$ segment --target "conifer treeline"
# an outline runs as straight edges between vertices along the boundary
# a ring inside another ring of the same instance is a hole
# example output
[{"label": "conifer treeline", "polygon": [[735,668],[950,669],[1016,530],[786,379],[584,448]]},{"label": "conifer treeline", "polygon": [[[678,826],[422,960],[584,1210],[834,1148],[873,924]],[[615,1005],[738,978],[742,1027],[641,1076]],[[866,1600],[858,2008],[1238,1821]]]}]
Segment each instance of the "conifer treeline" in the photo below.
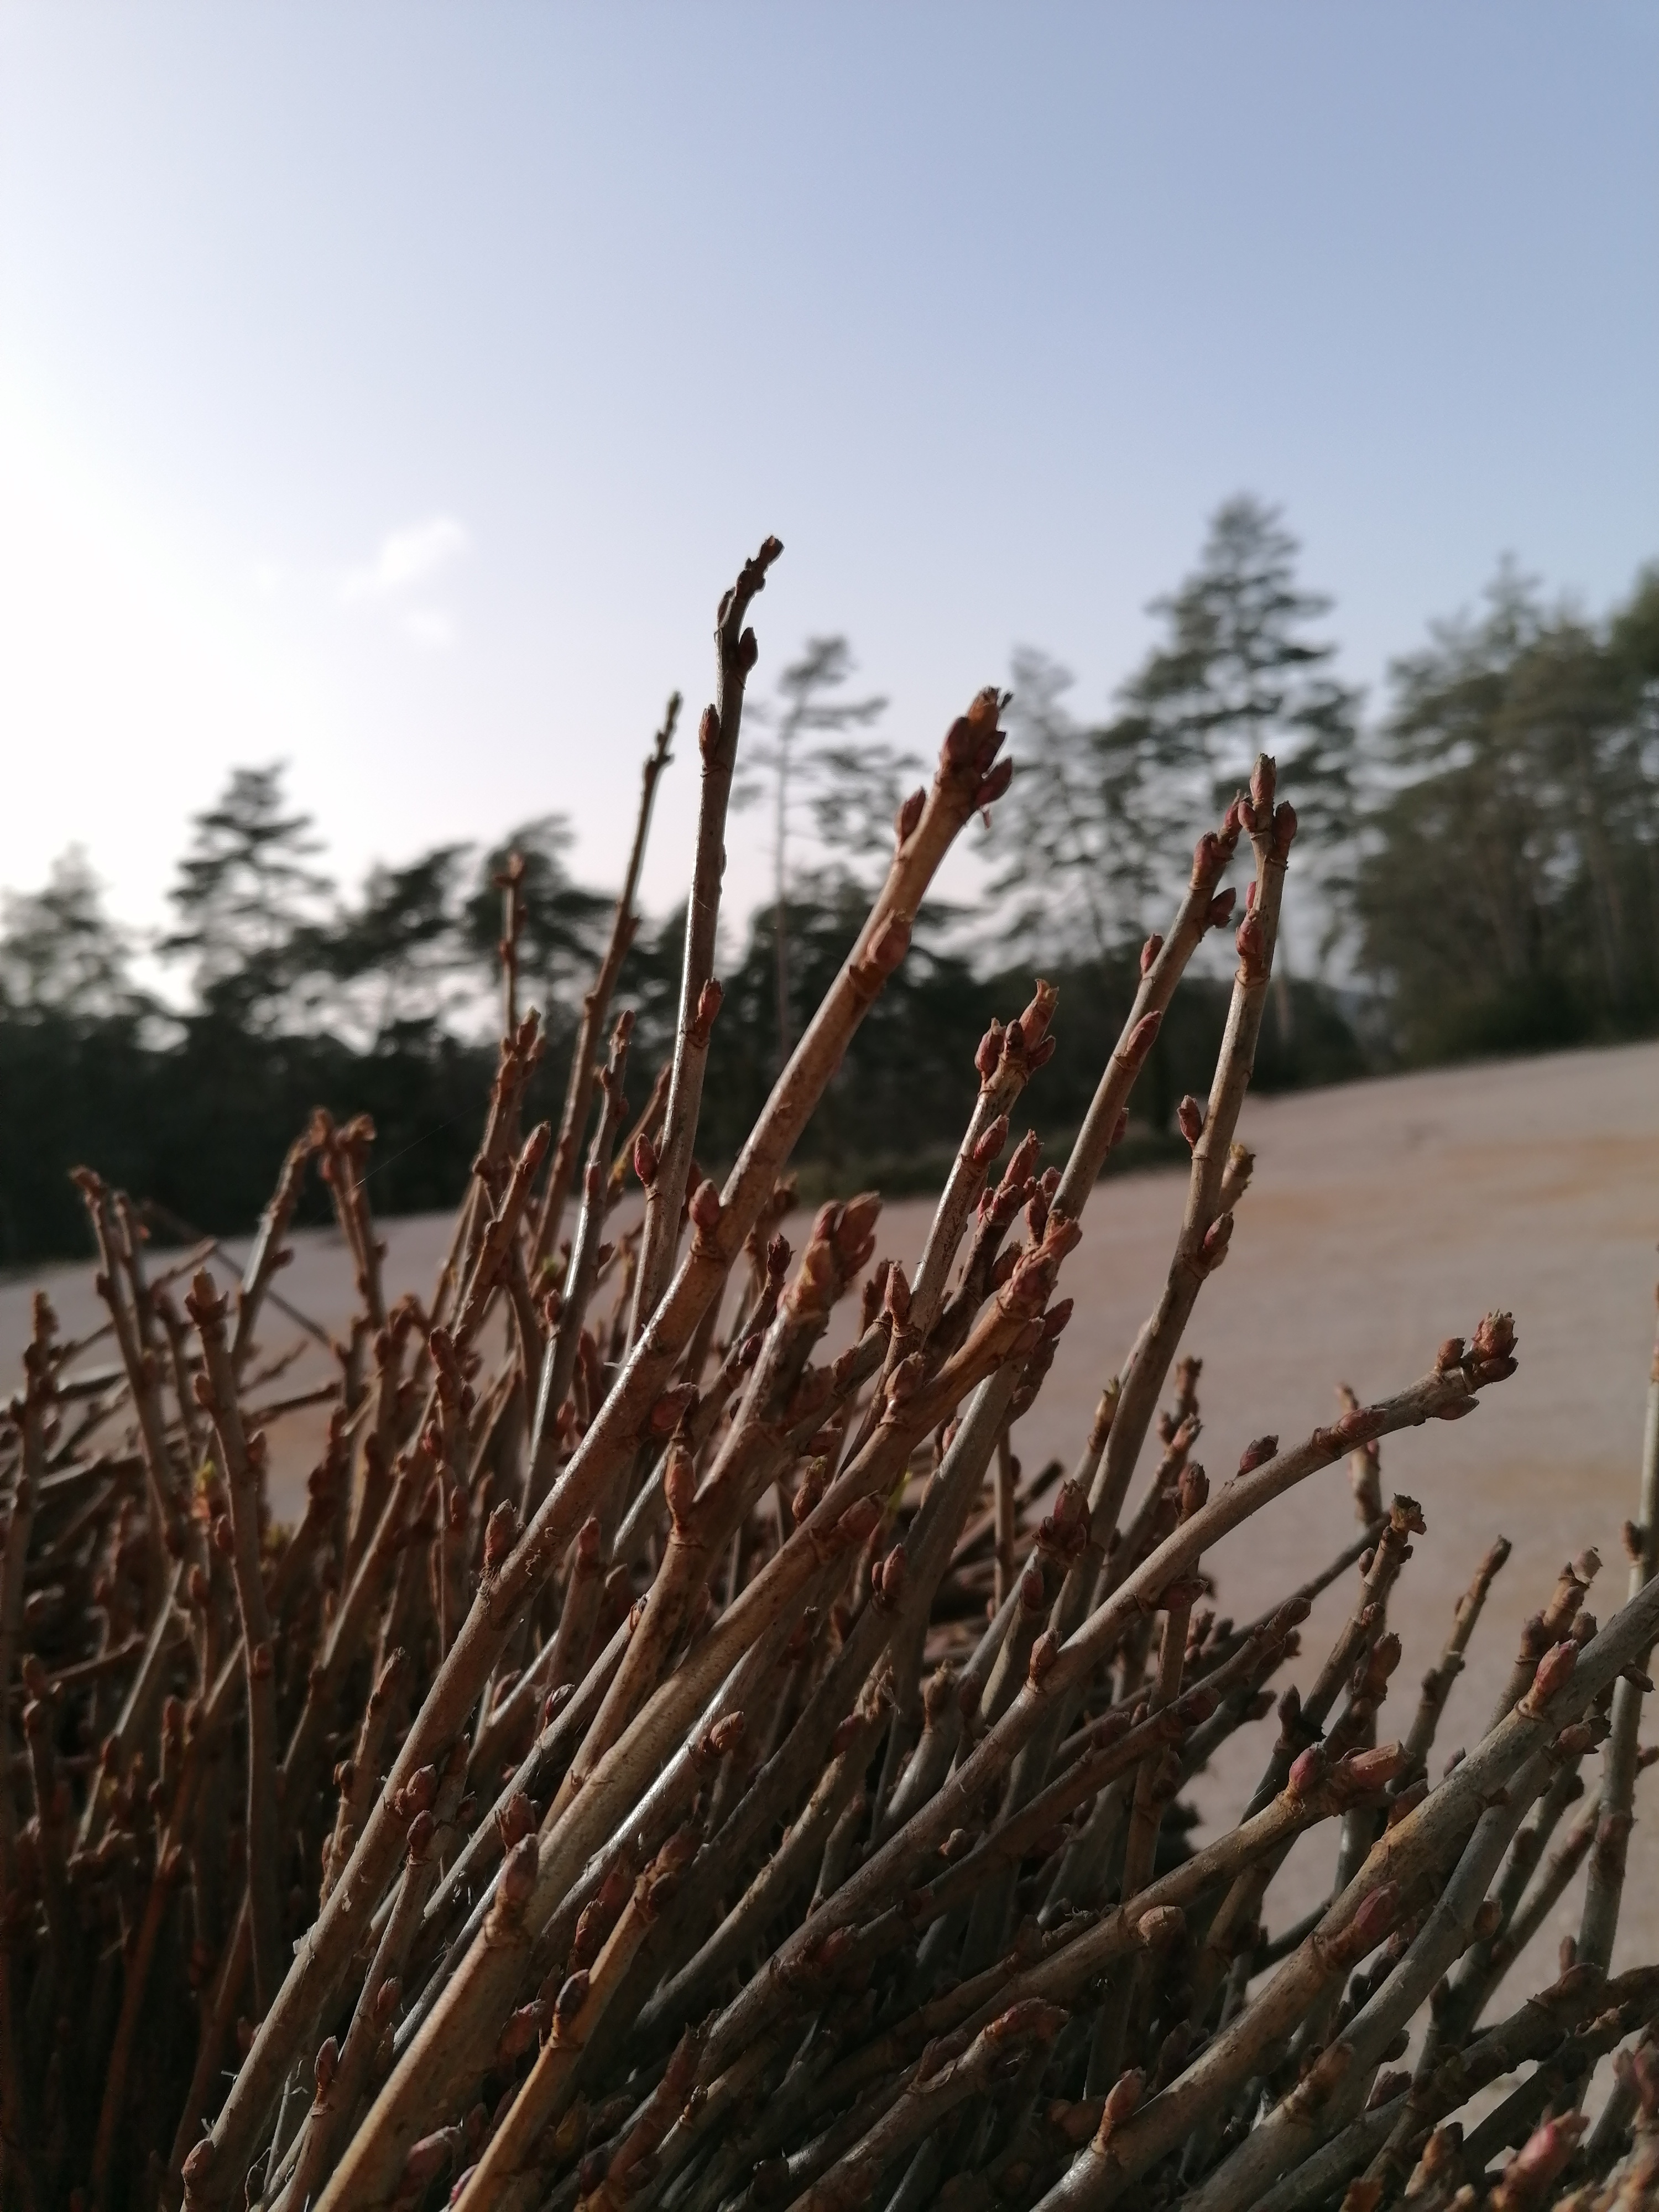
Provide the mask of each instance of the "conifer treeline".
[{"label": "conifer treeline", "polygon": [[[1424,647],[1398,662],[1375,711],[1337,676],[1324,599],[1299,583],[1295,542],[1273,511],[1241,497],[1218,511],[1194,574],[1156,608],[1158,642],[1100,719],[1077,712],[1067,672],[1033,648],[1014,654],[1008,715],[1018,773],[988,846],[996,924],[975,939],[948,908],[924,909],[919,942],[859,1036],[815,1122],[801,1174],[827,1188],[923,1186],[942,1171],[971,1091],[974,1040],[1024,1000],[1035,968],[1061,984],[1057,1059],[1045,1079],[1050,1123],[1081,1117],[1095,1073],[1134,992],[1136,952],[1206,821],[1266,748],[1297,790],[1318,919],[1292,944],[1256,1069],[1261,1088],[1337,1079],[1380,1067],[1648,1033],[1659,1027],[1659,572],[1648,571],[1606,620],[1591,622],[1503,570],[1478,614],[1436,626]],[[82,1249],[86,1231],[64,1171],[86,1157],[193,1229],[249,1226],[293,1127],[313,1103],[375,1118],[377,1208],[385,1214],[452,1203],[469,1169],[476,1101],[489,1076],[501,871],[519,853],[523,988],[547,1014],[553,1044],[540,1079],[552,1106],[611,901],[572,878],[569,826],[556,816],[521,825],[488,853],[447,844],[339,896],[276,768],[235,769],[219,802],[198,818],[173,891],[173,927],[155,948],[190,978],[188,1011],[165,1011],[133,981],[134,941],[106,913],[86,858],[66,854],[42,893],[7,896],[0,941],[0,1265]],[[752,738],[737,798],[761,800],[753,834],[769,843],[773,890],[725,981],[699,1139],[712,1167],[730,1158],[867,906],[867,878],[912,764],[884,735],[881,699],[852,696],[846,641],[815,637],[779,677],[770,730]],[[1177,1100],[1212,1062],[1226,998],[1221,977],[1195,984],[1149,1069],[1133,1159],[1160,1147]],[[623,969],[623,995],[637,1007],[635,1066],[653,1070],[672,1046],[683,918],[642,931]]]}]

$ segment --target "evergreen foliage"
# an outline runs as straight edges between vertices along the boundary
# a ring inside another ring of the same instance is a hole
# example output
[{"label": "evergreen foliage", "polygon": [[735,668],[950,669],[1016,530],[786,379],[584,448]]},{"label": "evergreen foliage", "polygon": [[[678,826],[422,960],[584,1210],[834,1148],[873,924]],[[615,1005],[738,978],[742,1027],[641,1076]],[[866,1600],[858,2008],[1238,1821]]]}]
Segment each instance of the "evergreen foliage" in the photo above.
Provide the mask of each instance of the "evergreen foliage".
[{"label": "evergreen foliage", "polygon": [[[1242,496],[1217,511],[1193,574],[1153,607],[1158,635],[1103,715],[1083,715],[1067,670],[1033,647],[1014,653],[1007,718],[1018,771],[990,844],[995,935],[970,941],[953,909],[934,902],[919,917],[918,942],[831,1084],[798,1166],[807,1188],[920,1188],[943,1172],[972,1086],[972,1048],[988,1020],[1018,1010],[1036,966],[1061,986],[1056,1060],[1043,1085],[1048,1135],[1080,1117],[1100,1057],[1133,995],[1141,941],[1187,868],[1194,836],[1266,749],[1297,805],[1313,920],[1282,956],[1256,1078],[1261,1089],[1345,1079],[1370,1069],[1648,1033],[1659,1025],[1659,570],[1649,571],[1604,621],[1547,603],[1536,586],[1503,568],[1478,613],[1446,622],[1392,668],[1383,710],[1367,724],[1322,628],[1331,602],[1299,580],[1297,544],[1273,508]],[[189,980],[187,1006],[168,1007],[135,980],[136,939],[111,917],[86,854],[64,854],[40,892],[7,895],[0,915],[0,1265],[85,1249],[84,1220],[64,1171],[88,1156],[187,1222],[219,1232],[250,1227],[288,1133],[312,1104],[374,1115],[380,1212],[453,1203],[470,1166],[468,1121],[491,1063],[502,866],[518,854],[520,990],[546,1017],[551,1046],[537,1085],[556,1094],[612,902],[572,877],[570,826],[556,814],[522,825],[487,853],[453,842],[370,873],[355,897],[341,897],[322,866],[314,827],[272,765],[234,769],[218,801],[195,819],[171,896],[174,921],[154,949]],[[855,931],[915,761],[875,732],[885,702],[853,695],[848,641],[820,635],[781,671],[764,731],[745,742],[739,793],[768,801],[775,884],[724,980],[699,1140],[711,1168],[729,1162]],[[1172,1146],[1175,1103],[1213,1060],[1226,997],[1220,978],[1197,973],[1153,1051],[1127,1162]],[[672,1050],[684,915],[641,930],[623,970],[622,996],[637,1010],[635,1066],[654,1072]]]}]

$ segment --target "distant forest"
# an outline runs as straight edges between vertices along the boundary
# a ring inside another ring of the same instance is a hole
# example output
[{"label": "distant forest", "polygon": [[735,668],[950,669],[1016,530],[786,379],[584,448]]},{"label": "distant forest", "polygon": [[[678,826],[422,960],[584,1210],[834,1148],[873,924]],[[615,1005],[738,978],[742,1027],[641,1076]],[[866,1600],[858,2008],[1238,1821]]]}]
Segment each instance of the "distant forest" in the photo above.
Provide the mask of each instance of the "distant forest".
[{"label": "distant forest", "polygon": [[[1331,1082],[1389,1068],[1659,1032],[1659,570],[1646,571],[1606,618],[1590,621],[1505,568],[1475,613],[1445,621],[1395,665],[1374,708],[1340,679],[1326,600],[1298,580],[1297,544],[1273,509],[1240,497],[1217,512],[1193,574],[1155,606],[1157,642],[1097,720],[1079,709],[1067,671],[1035,648],[1014,654],[1006,719],[1018,769],[988,836],[989,896],[983,911],[925,910],[915,947],[858,1035],[797,1159],[803,1189],[923,1188],[940,1175],[975,1091],[974,1048],[991,1018],[1017,1012],[1038,973],[1060,984],[1056,1056],[1028,1095],[1033,1121],[1056,1140],[1078,1122],[1130,997],[1140,944],[1169,911],[1193,844],[1267,749],[1301,818],[1289,961],[1257,1063],[1262,1089]],[[39,893],[6,895],[0,937],[0,1266],[90,1249],[68,1169],[83,1159],[155,1206],[163,1228],[232,1233],[253,1224],[284,1150],[314,1105],[374,1118],[374,1204],[384,1215],[453,1204],[465,1181],[490,1071],[502,868],[520,854],[523,993],[548,1025],[539,1110],[556,1116],[582,992],[606,939],[615,895],[573,879],[569,825],[556,815],[518,827],[488,853],[453,844],[374,872],[353,896],[329,880],[311,822],[287,802],[280,766],[237,769],[179,861],[170,929],[149,948],[188,981],[182,1012],[138,987],[136,939],[109,915],[88,859],[71,851]],[[743,785],[773,858],[772,899],[748,920],[717,1024],[698,1142],[705,1168],[726,1164],[861,921],[899,800],[922,769],[884,737],[884,702],[855,696],[847,641],[813,638],[745,717]],[[1212,1063],[1227,989],[1220,971],[1188,983],[1160,1039],[1127,1161],[1171,1147],[1175,1104]],[[637,1011],[632,1065],[638,1105],[672,1044],[684,915],[641,927],[618,994]]]}]

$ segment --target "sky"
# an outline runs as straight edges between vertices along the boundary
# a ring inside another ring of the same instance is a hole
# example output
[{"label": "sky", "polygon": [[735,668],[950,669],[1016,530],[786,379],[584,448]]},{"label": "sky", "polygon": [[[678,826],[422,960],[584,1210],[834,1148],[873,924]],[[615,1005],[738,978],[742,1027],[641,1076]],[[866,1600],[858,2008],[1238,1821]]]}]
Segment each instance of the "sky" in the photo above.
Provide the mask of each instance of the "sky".
[{"label": "sky", "polygon": [[[696,713],[712,694],[714,608],[744,556],[775,531],[787,549],[756,611],[758,696],[811,633],[844,632],[895,741],[923,752],[1022,642],[1058,654],[1096,710],[1151,640],[1147,603],[1190,567],[1214,506],[1241,489],[1281,504],[1353,678],[1372,687],[1432,618],[1473,603],[1503,553],[1596,611],[1659,553],[1659,9],[1647,0],[1022,5],[380,4],[94,7],[0,0],[0,883],[30,889],[70,842],[82,843],[124,918],[155,925],[188,823],[237,764],[283,759],[342,875],[556,811],[571,818],[580,875],[615,881],[631,828],[638,765],[671,688]],[[644,891],[659,914],[681,895],[697,789],[690,734],[665,782]],[[755,812],[733,822],[727,902],[739,912],[765,895],[765,824]]]}]

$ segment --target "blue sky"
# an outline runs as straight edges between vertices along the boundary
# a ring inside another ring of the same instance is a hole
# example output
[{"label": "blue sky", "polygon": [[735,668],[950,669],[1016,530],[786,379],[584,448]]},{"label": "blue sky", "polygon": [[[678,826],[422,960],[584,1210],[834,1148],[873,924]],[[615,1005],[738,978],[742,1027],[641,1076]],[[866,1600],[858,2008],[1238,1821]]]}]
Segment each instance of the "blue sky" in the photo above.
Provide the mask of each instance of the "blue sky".
[{"label": "blue sky", "polygon": [[[236,763],[285,756],[343,872],[557,808],[574,821],[580,871],[601,881],[619,867],[640,756],[670,687],[709,696],[714,603],[745,551],[775,530],[787,550],[757,613],[764,683],[811,630],[844,629],[898,739],[929,750],[951,714],[1026,641],[1064,658],[1092,707],[1145,647],[1147,601],[1191,563],[1208,511],[1241,487],[1283,503],[1355,678],[1370,684],[1431,617],[1474,600],[1502,551],[1599,608],[1659,549],[1659,9],[1645,1],[1479,4],[831,5],[35,7],[0,0],[0,707],[9,788],[3,881],[28,886],[78,836],[128,916],[155,920],[185,821]],[[689,744],[665,786],[647,898],[660,910],[679,890],[696,795]],[[732,902],[763,895],[764,829],[757,814],[734,825]]]}]

